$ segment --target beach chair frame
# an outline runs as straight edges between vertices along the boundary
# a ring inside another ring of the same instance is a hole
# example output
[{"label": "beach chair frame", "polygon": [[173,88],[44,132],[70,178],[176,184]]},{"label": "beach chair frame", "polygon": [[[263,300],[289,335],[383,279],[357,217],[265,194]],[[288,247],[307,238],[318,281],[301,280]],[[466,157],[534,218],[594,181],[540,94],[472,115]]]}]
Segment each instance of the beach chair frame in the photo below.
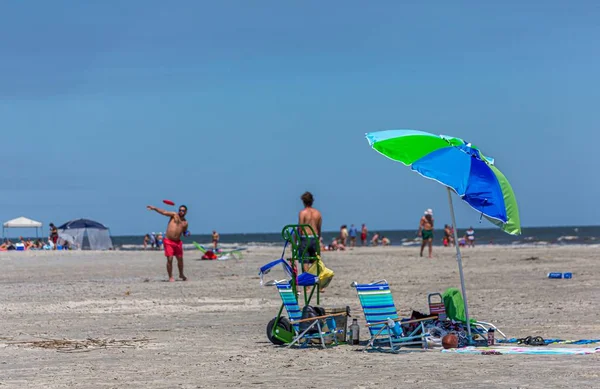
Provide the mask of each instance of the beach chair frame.
[{"label": "beach chair frame", "polygon": [[[291,245],[292,251],[292,257],[288,259],[292,268],[296,274],[298,272],[296,264],[297,262],[300,266],[300,273],[303,273],[303,265],[305,261],[316,261],[320,256],[320,242],[318,237],[312,226],[305,224],[291,224],[283,227],[282,232],[282,238]],[[316,297],[316,305],[320,304],[320,286],[318,283],[311,288],[310,293],[307,293],[307,286],[303,287],[304,304],[309,305],[313,297]],[[307,237],[309,243],[313,240],[315,244],[317,257],[312,257],[308,255],[308,245],[302,251],[300,248],[300,237],[302,236]],[[319,276],[322,270],[317,261],[317,272],[316,276]],[[292,285],[296,293],[296,280],[292,279]]]},{"label": "beach chair frame", "polygon": [[[470,318],[471,323],[470,324],[473,339],[469,339],[469,345],[476,345],[487,344],[486,342],[487,333],[492,329],[506,340],[507,336],[497,327],[493,324],[488,322],[477,320]],[[446,319],[446,310],[443,304],[442,293],[430,293],[428,296],[428,301],[430,309],[430,314],[433,315],[438,314],[442,309],[439,305],[439,303],[432,303],[432,297],[437,296],[442,299],[443,313],[443,319],[441,314],[439,315],[441,320]],[[478,341],[474,340],[476,335],[481,339]]]},{"label": "beach chair frame", "polygon": [[[389,347],[389,351],[393,353],[398,353],[402,347],[419,345],[423,349],[428,349],[427,339],[430,335],[425,332],[424,322],[431,320],[436,320],[438,316],[432,316],[420,319],[410,320],[404,320],[399,318],[391,292],[389,285],[386,280],[381,280],[367,284],[359,284],[353,281],[352,286],[356,289],[367,324],[366,325],[370,333],[370,339],[363,351],[365,352],[370,350],[385,351],[384,347]],[[407,335],[395,335],[387,321],[388,317],[394,321],[394,323],[399,322],[403,325],[418,323],[415,329]]]}]

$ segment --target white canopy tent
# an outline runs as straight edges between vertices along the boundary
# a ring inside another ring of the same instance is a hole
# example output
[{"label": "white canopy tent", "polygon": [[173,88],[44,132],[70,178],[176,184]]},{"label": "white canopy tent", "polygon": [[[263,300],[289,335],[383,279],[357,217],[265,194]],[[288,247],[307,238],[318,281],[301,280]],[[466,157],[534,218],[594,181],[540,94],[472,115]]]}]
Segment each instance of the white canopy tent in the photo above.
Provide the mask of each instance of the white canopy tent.
[{"label": "white canopy tent", "polygon": [[8,228],[36,228],[36,237],[39,237],[38,230],[41,231],[43,224],[40,222],[24,217],[18,217],[18,218],[10,220],[4,223],[3,224],[3,231],[2,236],[5,237],[5,230]]}]

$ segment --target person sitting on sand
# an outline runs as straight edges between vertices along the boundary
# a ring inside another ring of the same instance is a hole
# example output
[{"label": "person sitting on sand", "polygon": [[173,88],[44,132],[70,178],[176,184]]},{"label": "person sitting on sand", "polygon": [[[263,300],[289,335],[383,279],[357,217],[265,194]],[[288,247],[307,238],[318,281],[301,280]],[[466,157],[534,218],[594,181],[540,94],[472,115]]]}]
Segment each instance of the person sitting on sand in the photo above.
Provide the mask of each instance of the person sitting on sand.
[{"label": "person sitting on sand", "polygon": [[379,242],[379,234],[376,232],[375,232],[371,240],[371,245],[374,246],[378,246]]},{"label": "person sitting on sand", "polygon": [[163,210],[149,205],[146,209],[153,211],[170,218],[168,223],[165,240],[163,241],[164,245],[164,252],[167,259],[167,270],[169,278],[169,282],[174,282],[175,280],[173,276],[172,263],[173,257],[174,255],[177,259],[179,278],[185,282],[188,278],[184,276],[183,245],[181,238],[182,234],[186,236],[189,234],[188,227],[188,222],[185,217],[187,213],[187,206],[181,205],[177,213]]},{"label": "person sitting on sand", "polygon": [[429,251],[429,258],[432,258],[432,246],[433,236],[434,220],[432,214],[433,213],[431,209],[427,209],[424,213],[424,216],[420,219],[418,235],[422,237],[422,240],[420,252],[420,256],[422,257],[425,246],[428,245]]},{"label": "person sitting on sand", "polygon": [[36,239],[33,245],[34,248],[37,249],[43,249],[43,243],[39,238],[37,239]]},{"label": "person sitting on sand", "polygon": [[319,237],[319,243],[321,252],[322,251],[327,251],[329,250],[329,246],[325,245],[323,241],[322,237]]},{"label": "person sitting on sand", "polygon": [[330,249],[334,251],[341,251],[345,250],[345,245],[342,244],[337,238],[333,238],[332,243],[330,246]]},{"label": "person sitting on sand", "polygon": [[9,247],[12,243],[7,239],[5,239],[3,243],[0,246],[0,250],[5,251],[9,249]]},{"label": "person sitting on sand", "polygon": [[391,242],[388,237],[382,236],[381,243],[383,246],[387,246],[391,245]]}]

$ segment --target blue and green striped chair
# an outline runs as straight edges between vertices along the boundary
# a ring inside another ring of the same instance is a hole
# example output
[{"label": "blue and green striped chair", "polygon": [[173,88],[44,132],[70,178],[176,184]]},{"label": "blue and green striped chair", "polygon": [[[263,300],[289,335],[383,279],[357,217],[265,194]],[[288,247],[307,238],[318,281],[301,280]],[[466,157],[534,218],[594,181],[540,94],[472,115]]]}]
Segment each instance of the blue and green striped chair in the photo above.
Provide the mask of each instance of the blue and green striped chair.
[{"label": "blue and green striped chair", "polygon": [[[371,349],[376,349],[382,351],[389,346],[391,352],[398,352],[401,347],[412,345],[421,345],[425,350],[427,347],[427,337],[429,336],[425,331],[424,322],[428,320],[435,320],[436,316],[415,320],[404,320],[399,318],[394,302],[389,285],[384,279],[370,284],[358,284],[355,282],[352,284],[356,289],[365,317],[367,327],[370,333],[370,339],[367,346],[364,351]],[[415,329],[410,334],[404,335],[401,324],[413,324],[418,323]],[[390,318],[394,323],[393,328],[388,323]]]},{"label": "blue and green striped chair", "polygon": [[[325,348],[327,343],[324,337],[332,337],[334,345],[338,344],[335,316],[343,315],[338,313],[311,318],[306,319],[302,319],[302,310],[299,306],[297,296],[288,280],[276,281],[276,285],[283,302],[283,306],[286,310],[295,335],[292,341],[287,345],[290,347],[297,343],[301,346],[306,346],[310,344],[312,339],[319,339],[322,347]],[[303,323],[310,323],[306,325],[300,325]]]}]

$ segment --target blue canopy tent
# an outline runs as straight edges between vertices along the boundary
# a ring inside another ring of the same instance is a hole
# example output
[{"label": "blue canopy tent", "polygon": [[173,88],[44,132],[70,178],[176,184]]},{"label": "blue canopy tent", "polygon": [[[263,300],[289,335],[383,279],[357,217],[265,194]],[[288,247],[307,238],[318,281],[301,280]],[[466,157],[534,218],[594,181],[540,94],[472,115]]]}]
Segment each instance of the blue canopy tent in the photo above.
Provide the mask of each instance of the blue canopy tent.
[{"label": "blue canopy tent", "polygon": [[59,243],[63,243],[68,242],[72,249],[83,249],[84,237],[87,237],[89,242],[89,246],[91,250],[108,250],[113,249],[113,245],[109,229],[101,223],[87,219],[79,219],[75,220],[72,220],[58,227]]}]

